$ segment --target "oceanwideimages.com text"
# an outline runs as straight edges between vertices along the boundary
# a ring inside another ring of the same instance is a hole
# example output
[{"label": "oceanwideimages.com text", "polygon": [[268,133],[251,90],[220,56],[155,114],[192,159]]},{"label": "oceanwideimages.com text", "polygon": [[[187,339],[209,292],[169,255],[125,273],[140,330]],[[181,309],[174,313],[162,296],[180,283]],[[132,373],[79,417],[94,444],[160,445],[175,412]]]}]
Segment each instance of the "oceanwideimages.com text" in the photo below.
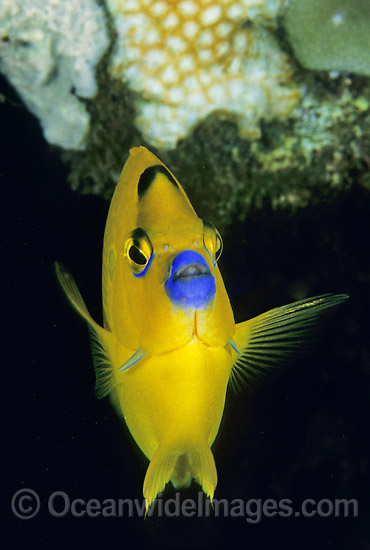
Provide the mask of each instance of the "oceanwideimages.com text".
[{"label": "oceanwideimages.com text", "polygon": [[12,496],[11,507],[14,515],[20,519],[26,520],[35,518],[43,506],[52,517],[61,519],[67,516],[77,518],[88,517],[92,518],[101,517],[106,518],[139,517],[182,517],[186,518],[199,517],[245,518],[248,523],[258,523],[264,518],[302,518],[357,517],[359,513],[358,501],[354,499],[328,499],[324,498],[319,500],[308,498],[298,504],[287,498],[279,499],[262,499],[258,498],[229,500],[216,498],[211,502],[205,498],[202,492],[198,493],[197,499],[181,498],[178,492],[174,498],[157,498],[146,512],[146,504],[144,499],[130,499],[126,498],[114,499],[108,498],[101,500],[94,498],[89,499],[73,498],[63,491],[55,491],[46,499],[41,500],[37,492],[31,489],[21,489]]}]

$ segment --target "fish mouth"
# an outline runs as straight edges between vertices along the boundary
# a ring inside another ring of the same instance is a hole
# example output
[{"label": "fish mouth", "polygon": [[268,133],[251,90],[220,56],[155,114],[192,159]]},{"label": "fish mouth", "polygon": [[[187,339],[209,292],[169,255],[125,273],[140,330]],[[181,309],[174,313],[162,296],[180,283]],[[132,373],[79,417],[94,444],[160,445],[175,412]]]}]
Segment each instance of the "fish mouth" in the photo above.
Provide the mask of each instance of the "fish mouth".
[{"label": "fish mouth", "polygon": [[199,253],[193,250],[184,250],[177,254],[173,260],[169,276],[164,284],[165,290],[173,305],[188,310],[205,309],[214,298],[216,290],[215,279],[204,257]]},{"label": "fish mouth", "polygon": [[178,269],[174,274],[172,279],[174,283],[179,280],[187,281],[191,279],[206,276],[212,276],[207,266],[198,262],[194,262],[187,265],[185,265]]}]

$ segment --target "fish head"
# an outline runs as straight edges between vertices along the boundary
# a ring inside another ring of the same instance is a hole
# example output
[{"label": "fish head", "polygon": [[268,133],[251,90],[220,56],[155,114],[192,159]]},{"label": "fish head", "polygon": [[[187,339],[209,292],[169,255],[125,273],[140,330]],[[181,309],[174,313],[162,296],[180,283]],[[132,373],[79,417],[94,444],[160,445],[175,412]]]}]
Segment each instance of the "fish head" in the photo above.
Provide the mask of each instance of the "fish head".
[{"label": "fish head", "polygon": [[216,228],[198,217],[181,185],[161,161],[146,149],[142,147],[133,149],[125,166],[113,197],[105,231],[103,262],[103,293],[104,315],[107,327],[114,332],[123,344],[131,349],[142,349],[149,353],[165,353],[197,339],[211,346],[223,346],[233,335],[235,324],[230,304],[217,263],[222,249],[222,239]]}]

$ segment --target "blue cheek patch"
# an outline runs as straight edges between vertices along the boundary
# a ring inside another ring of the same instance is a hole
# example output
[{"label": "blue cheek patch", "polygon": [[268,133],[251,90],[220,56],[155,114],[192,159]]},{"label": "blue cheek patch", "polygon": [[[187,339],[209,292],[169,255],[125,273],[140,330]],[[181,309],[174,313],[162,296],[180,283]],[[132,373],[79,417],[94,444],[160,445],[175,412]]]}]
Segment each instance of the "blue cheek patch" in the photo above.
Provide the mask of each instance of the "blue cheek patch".
[{"label": "blue cheek patch", "polygon": [[216,289],[214,276],[212,275],[206,262],[200,254],[191,250],[185,250],[177,255],[172,264],[170,276],[164,283],[165,290],[172,303],[180,307],[187,309],[203,309],[214,297]]},{"label": "blue cheek patch", "polygon": [[154,255],[153,251],[143,271],[137,274],[133,273],[134,277],[139,278],[143,277],[146,273],[148,269]]}]

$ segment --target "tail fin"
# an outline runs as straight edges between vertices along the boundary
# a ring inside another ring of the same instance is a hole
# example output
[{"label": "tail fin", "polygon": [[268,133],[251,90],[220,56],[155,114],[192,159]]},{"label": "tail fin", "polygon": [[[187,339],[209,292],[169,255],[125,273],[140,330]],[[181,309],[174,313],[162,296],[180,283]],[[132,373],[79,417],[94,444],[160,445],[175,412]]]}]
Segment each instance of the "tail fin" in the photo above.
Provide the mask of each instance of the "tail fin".
[{"label": "tail fin", "polygon": [[193,477],[190,468],[188,459],[187,454],[183,454],[178,457],[175,468],[171,477],[171,482],[175,489],[188,488],[191,484]]},{"label": "tail fin", "polygon": [[178,453],[171,452],[168,448],[159,445],[148,467],[144,481],[143,494],[146,501],[146,511],[148,509],[156,497],[164,488],[167,482],[170,481],[171,476],[175,467],[176,462],[178,458]]},{"label": "tail fin", "polygon": [[217,472],[213,455],[209,445],[205,445],[199,450],[187,453],[190,470],[195,481],[200,484],[204,492],[210,499],[212,501],[217,482]]},{"label": "tail fin", "polygon": [[171,480],[175,488],[188,487],[193,477],[197,483],[199,483],[208,497],[212,500],[217,482],[217,473],[213,455],[210,447],[206,444],[199,449],[182,454],[177,453],[165,447],[159,446],[150,463],[145,477],[143,490],[147,511],[159,492],[163,490],[167,482]]}]

